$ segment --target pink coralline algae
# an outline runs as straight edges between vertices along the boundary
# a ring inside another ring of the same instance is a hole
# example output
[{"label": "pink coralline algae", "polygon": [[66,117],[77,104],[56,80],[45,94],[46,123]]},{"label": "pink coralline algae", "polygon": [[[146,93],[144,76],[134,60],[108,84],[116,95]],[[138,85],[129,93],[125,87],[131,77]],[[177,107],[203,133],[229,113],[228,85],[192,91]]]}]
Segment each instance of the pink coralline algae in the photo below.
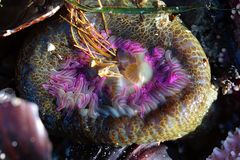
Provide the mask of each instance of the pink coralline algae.
[{"label": "pink coralline algae", "polygon": [[[100,115],[105,116],[119,117],[123,115],[132,116],[139,113],[141,116],[155,109],[166,101],[166,97],[172,96],[178,93],[189,83],[189,79],[187,73],[182,69],[181,64],[173,55],[172,51],[168,50],[166,51],[160,47],[155,47],[149,50],[145,48],[139,43],[134,41],[128,40],[114,36],[110,36],[108,39],[112,46],[111,47],[117,49],[117,55],[118,67],[115,69],[124,76],[120,77],[101,77],[97,74],[97,70],[91,67],[89,61],[89,57],[82,52],[77,54],[80,58],[76,56],[67,58],[64,65],[56,71],[51,73],[49,82],[45,83],[43,86],[48,92],[56,98],[57,110],[60,111],[65,108],[71,113],[74,109],[81,109],[88,108],[87,114],[91,117],[96,117]],[[130,66],[135,63],[137,66]],[[85,112],[82,109],[81,112]]]},{"label": "pink coralline algae", "polygon": [[219,148],[214,148],[213,153],[206,159],[209,160],[240,160],[240,129],[238,128],[237,127],[234,133],[230,132],[228,134],[227,138],[222,142],[222,146],[219,150]]},{"label": "pink coralline algae", "polygon": [[236,28],[234,32],[236,41],[237,41],[239,47],[240,45],[240,37],[239,39],[240,35],[240,1],[238,0],[232,0],[231,2],[230,0],[230,5],[232,8],[231,15],[231,19],[235,22]]},{"label": "pink coralline algae", "polygon": [[49,93],[56,97],[57,101],[57,106],[58,106],[57,110],[63,110],[61,109],[66,108],[70,111],[71,111],[76,108],[80,108],[78,109],[84,108],[88,106],[91,112],[90,113],[91,116],[96,116],[95,113],[96,108],[98,104],[98,100],[97,93],[101,89],[103,84],[104,78],[96,77],[95,77],[90,81],[86,79],[86,75],[83,74],[78,72],[85,66],[83,61],[79,59],[80,60],[76,60],[69,58],[64,65],[59,71],[54,72],[51,74],[51,78],[49,82],[49,84],[44,84],[43,87],[49,91]]}]

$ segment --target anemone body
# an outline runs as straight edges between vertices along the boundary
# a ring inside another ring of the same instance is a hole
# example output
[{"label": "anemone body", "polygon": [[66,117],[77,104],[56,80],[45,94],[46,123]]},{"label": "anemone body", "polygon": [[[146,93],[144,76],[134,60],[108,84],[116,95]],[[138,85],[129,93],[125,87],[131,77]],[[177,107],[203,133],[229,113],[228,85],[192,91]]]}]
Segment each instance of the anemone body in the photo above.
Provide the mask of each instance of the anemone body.
[{"label": "anemone body", "polygon": [[[99,81],[98,85],[91,85],[90,81],[96,83],[93,79],[87,80],[82,76],[79,77],[73,76],[69,79],[75,78],[73,82],[80,82],[76,85],[83,84],[88,87],[80,87],[81,90],[74,88],[82,93],[84,101],[77,101],[80,99],[65,95],[72,94],[66,92],[65,82],[59,86],[52,81],[52,83],[45,83],[54,80],[53,71],[69,75],[70,72],[65,73],[64,66],[67,62],[56,57],[60,57],[70,53],[74,57],[66,35],[67,30],[54,33],[56,29],[50,28],[47,36],[47,40],[40,35],[37,40],[45,44],[54,43],[57,49],[53,51],[48,51],[41,46],[45,45],[31,44],[34,50],[27,47],[25,48],[19,72],[20,88],[24,96],[33,100],[41,106],[40,110],[43,118],[51,130],[60,130],[65,135],[72,136],[80,140],[86,140],[98,143],[108,143],[118,145],[123,145],[135,143],[163,142],[169,140],[174,140],[181,137],[194,130],[201,122],[204,116],[207,112],[212,102],[216,99],[217,93],[211,84],[211,77],[209,64],[206,56],[201,46],[198,41],[187,28],[182,25],[181,20],[177,17],[173,19],[169,13],[164,14],[150,15],[144,15],[144,20],[137,15],[106,15],[107,24],[113,35],[123,40],[128,40],[132,43],[138,43],[149,52],[153,50],[152,54],[145,54],[145,56],[135,68],[141,66],[137,73],[143,77],[148,77],[146,82],[140,83],[140,91],[131,91],[127,92],[128,102],[123,104],[125,94],[123,87],[131,88],[139,79],[128,76],[127,67],[121,72],[125,74],[125,79],[110,79],[113,85],[118,84],[115,89],[119,95],[114,92],[110,92],[112,97],[112,106],[103,109],[100,105],[96,105],[96,102],[100,102],[99,90],[97,86],[101,86],[103,79]],[[64,109],[65,105],[78,111],[65,117]],[[91,14],[88,16],[95,16],[96,27],[102,28],[96,15]],[[88,69],[80,73],[94,73],[94,70]],[[141,105],[145,109],[144,116],[137,113],[141,113]],[[153,71],[152,75],[144,72],[145,69]],[[168,49],[173,51],[173,57],[167,51]],[[53,103],[57,95],[59,97],[56,104]],[[65,92],[55,91],[62,87]],[[126,104],[130,106],[125,108],[130,110],[122,110]],[[66,104],[62,102],[70,97]],[[56,108],[61,110],[64,112],[57,112]],[[128,65],[132,58],[128,58]],[[64,79],[67,83],[69,77]],[[59,45],[60,40],[63,45]],[[55,75],[55,80],[58,79]],[[90,2],[94,4],[97,2]],[[158,85],[158,87],[151,87]]]}]

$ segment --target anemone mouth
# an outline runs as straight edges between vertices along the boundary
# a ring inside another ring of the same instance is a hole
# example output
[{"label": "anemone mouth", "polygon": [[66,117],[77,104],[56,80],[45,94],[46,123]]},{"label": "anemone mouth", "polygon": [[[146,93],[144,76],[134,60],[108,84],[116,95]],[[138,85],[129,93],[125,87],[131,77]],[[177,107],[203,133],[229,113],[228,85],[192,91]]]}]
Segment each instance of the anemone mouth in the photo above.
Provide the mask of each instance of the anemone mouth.
[{"label": "anemone mouth", "polygon": [[69,113],[77,109],[82,115],[86,115],[93,118],[96,118],[100,116],[105,117],[112,116],[110,117],[133,116],[138,115],[143,116],[159,107],[166,102],[169,97],[178,95],[181,91],[189,83],[189,79],[188,75],[181,64],[170,50],[165,51],[164,49],[158,46],[151,48],[145,48],[139,43],[128,39],[124,39],[120,37],[110,36],[108,39],[112,46],[117,50],[115,72],[118,72],[122,76],[114,77],[98,76],[98,68],[91,67],[89,60],[90,60],[89,56],[82,52],[76,53],[80,56],[69,57],[65,59],[65,62],[58,70],[51,73],[49,81],[42,85],[50,94],[56,98],[56,105],[58,111],[66,110]]}]

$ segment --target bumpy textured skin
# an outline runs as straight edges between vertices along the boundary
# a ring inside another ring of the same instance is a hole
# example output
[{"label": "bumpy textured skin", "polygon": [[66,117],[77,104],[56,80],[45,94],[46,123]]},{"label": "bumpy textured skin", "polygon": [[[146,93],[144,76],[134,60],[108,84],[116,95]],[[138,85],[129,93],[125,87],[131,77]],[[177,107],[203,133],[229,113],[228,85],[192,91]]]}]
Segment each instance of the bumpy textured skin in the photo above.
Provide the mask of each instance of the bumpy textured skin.
[{"label": "bumpy textured skin", "polygon": [[[135,40],[141,43],[146,47],[160,46],[166,49],[168,48],[176,50],[176,56],[181,62],[183,67],[189,75],[190,82],[187,87],[183,89],[181,93],[167,99],[166,103],[142,118],[138,115],[133,117],[107,118],[100,117],[93,119],[87,116],[83,116],[77,113],[70,117],[66,120],[63,115],[55,111],[55,107],[52,102],[53,98],[43,89],[41,85],[48,80],[48,76],[51,70],[60,65],[60,61],[55,58],[51,57],[50,53],[46,51],[35,52],[30,56],[21,61],[21,67],[19,72],[20,78],[20,88],[25,97],[35,97],[34,101],[42,107],[41,111],[43,119],[47,124],[48,129],[62,131],[63,134],[79,138],[79,140],[87,140],[91,142],[102,143],[109,143],[117,145],[123,145],[135,143],[146,143],[156,141],[162,142],[169,140],[174,140],[183,136],[194,130],[201,122],[204,116],[207,112],[212,103],[217,98],[217,93],[210,83],[211,79],[210,67],[206,56],[201,46],[198,41],[187,28],[182,25],[181,20],[177,17],[171,20],[170,14],[160,14],[158,15],[144,15],[143,22],[138,15],[112,15],[106,16],[108,25],[114,35],[125,37],[129,39]],[[50,41],[54,40],[52,43],[60,37],[67,37],[49,34]],[[30,71],[23,73],[25,64],[32,67]],[[66,46],[60,46],[55,52],[62,54],[59,50]],[[23,78],[24,76],[29,78],[29,83]],[[30,52],[30,50],[26,50],[23,52]]]}]

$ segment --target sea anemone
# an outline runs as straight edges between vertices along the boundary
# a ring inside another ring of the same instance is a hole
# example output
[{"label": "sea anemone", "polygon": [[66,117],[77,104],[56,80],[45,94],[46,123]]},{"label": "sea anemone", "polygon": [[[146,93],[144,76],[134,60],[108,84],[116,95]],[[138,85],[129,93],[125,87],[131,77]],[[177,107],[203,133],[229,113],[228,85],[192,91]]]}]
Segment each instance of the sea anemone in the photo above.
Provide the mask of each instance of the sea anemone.
[{"label": "sea anemone", "polygon": [[[198,40],[181,23],[180,17],[172,17],[168,12],[155,15],[146,14],[142,20],[138,15],[106,14],[102,15],[105,19],[94,13],[86,13],[70,5],[68,9],[71,13],[65,19],[71,25],[58,21],[57,26],[53,24],[32,40],[27,43],[18,68],[20,84],[20,91],[23,96],[39,104],[42,117],[49,129],[55,133],[74,138],[82,141],[100,143],[108,143],[118,145],[139,144],[160,141],[174,140],[181,137],[194,130],[201,122],[212,103],[217,98],[217,93],[211,83],[211,75],[208,60]],[[55,45],[55,50],[48,50],[43,47],[50,43]],[[119,6],[118,1],[111,1],[112,5],[106,2],[102,5]],[[94,6],[97,1],[80,1],[84,5],[89,2]]]},{"label": "sea anemone", "polygon": [[59,111],[65,108],[69,111],[73,111],[75,109],[81,109],[88,108],[88,115],[95,118],[100,115],[107,116],[117,117],[125,115],[132,116],[138,113],[142,116],[147,113],[155,109],[160,105],[166,102],[166,98],[174,95],[180,92],[189,82],[188,76],[177,59],[173,55],[172,51],[168,50],[166,52],[163,48],[157,47],[149,50],[143,47],[140,43],[127,39],[114,36],[110,36],[108,39],[112,48],[116,49],[118,63],[116,69],[116,70],[122,76],[118,77],[100,77],[97,73],[98,69],[89,67],[89,56],[82,52],[77,53],[80,58],[67,58],[66,61],[61,68],[51,73],[49,82],[42,86],[52,95],[56,97],[57,110]]}]

